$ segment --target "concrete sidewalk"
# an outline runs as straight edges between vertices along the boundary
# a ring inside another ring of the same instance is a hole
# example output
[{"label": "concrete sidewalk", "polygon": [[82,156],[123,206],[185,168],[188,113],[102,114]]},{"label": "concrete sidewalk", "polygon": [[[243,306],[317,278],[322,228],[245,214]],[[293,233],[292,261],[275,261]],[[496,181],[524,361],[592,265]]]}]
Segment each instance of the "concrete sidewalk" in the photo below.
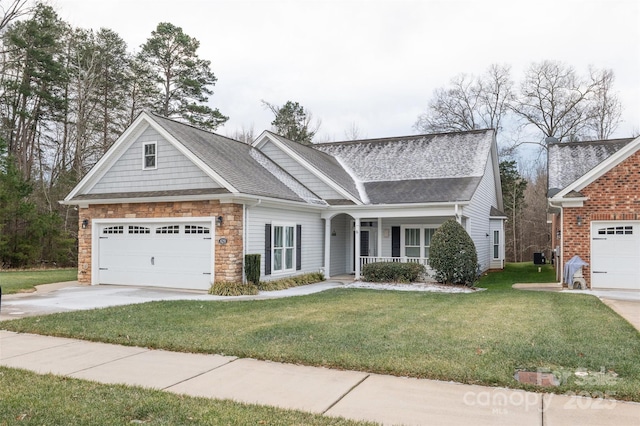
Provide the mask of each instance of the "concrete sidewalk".
[{"label": "concrete sidewalk", "polygon": [[147,387],[175,393],[267,405],[359,420],[367,420],[386,424],[423,425],[427,424],[450,425],[606,425],[637,425],[640,418],[640,404],[523,391],[381,375],[352,371],[342,371],[225,356],[179,353],[11,332],[0,330],[0,365],[105,383],[117,383]]}]

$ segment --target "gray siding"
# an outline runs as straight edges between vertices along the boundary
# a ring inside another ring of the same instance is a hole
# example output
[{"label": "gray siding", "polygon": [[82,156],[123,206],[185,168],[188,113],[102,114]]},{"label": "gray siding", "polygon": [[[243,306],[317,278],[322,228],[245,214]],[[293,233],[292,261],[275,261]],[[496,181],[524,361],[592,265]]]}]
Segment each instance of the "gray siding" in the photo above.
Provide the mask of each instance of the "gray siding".
[{"label": "gray siding", "polygon": [[465,207],[463,214],[469,218],[466,228],[475,244],[478,256],[478,261],[482,271],[489,270],[492,253],[492,244],[489,214],[492,206],[497,206],[497,197],[495,185],[493,166],[489,154],[485,167],[485,172],[468,207]]},{"label": "gray siding", "polygon": [[[128,149],[93,187],[88,193],[92,194],[170,190],[217,188],[221,187],[182,154],[172,145],[160,136],[153,128],[149,127]],[[142,170],[142,147],[144,142],[157,142],[157,170]]]},{"label": "gray siding", "polygon": [[264,154],[281,167],[310,190],[323,199],[342,199],[345,198],[289,156],[274,144],[268,140],[260,149]]},{"label": "gray siding", "polygon": [[331,220],[331,228],[332,232],[335,231],[336,235],[330,237],[330,272],[331,276],[339,275],[352,272],[347,269],[347,263],[350,256],[347,254],[349,253],[348,248],[350,244],[350,225],[351,217],[344,214],[339,214]]},{"label": "gray siding", "polygon": [[[261,280],[267,280],[276,279],[288,276],[319,271],[324,265],[323,259],[324,253],[324,222],[320,217],[320,212],[308,212],[258,206],[251,207],[247,205],[247,237],[246,246],[247,254],[261,254]],[[302,225],[302,270],[286,273],[273,273],[268,276],[264,276],[265,246],[265,226],[266,224],[279,223],[297,225]]]}]

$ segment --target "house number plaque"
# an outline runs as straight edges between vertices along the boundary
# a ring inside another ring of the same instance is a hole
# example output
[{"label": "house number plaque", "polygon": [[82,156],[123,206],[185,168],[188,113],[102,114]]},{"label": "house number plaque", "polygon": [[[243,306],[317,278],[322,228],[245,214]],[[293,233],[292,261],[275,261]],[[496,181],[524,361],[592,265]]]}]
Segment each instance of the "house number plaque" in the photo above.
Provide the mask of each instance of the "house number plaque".
[{"label": "house number plaque", "polygon": [[221,238],[217,241],[219,241],[219,244],[223,245],[227,243],[227,239],[223,237],[224,238]]}]

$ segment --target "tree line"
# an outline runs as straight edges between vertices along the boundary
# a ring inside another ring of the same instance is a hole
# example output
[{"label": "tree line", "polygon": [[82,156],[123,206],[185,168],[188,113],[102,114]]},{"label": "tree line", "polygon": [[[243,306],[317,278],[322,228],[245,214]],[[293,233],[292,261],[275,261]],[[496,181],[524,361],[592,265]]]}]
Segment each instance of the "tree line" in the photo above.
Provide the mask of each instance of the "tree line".
[{"label": "tree line", "polygon": [[[501,158],[500,169],[505,213],[509,217],[505,228],[506,237],[507,261],[531,260],[533,253],[543,251],[550,256],[550,237],[546,219],[547,179],[546,152],[549,141],[565,142],[609,139],[620,124],[623,107],[614,87],[615,77],[613,70],[590,68],[582,75],[570,65],[557,61],[545,60],[531,63],[518,84],[514,83],[509,65],[492,64],[482,75],[461,74],[452,78],[447,86],[435,90],[424,112],[415,120],[414,129],[426,133],[493,128],[497,130]],[[529,144],[539,147],[537,161],[525,160],[529,167],[518,166],[519,148]]]},{"label": "tree line", "polygon": [[123,39],[113,30],[102,28],[96,31],[73,27],[60,19],[53,7],[41,2],[27,8],[26,0],[15,0],[2,3],[4,15],[0,20],[0,236],[0,266],[20,267],[44,263],[70,265],[76,262],[77,210],[58,204],[108,149],[143,109],[180,120],[208,130],[214,130],[229,118],[206,104],[217,81],[208,61],[198,57],[199,42],[171,23],[160,23],[137,53],[132,53]]},{"label": "tree line", "polygon": [[[208,61],[198,56],[199,42],[171,23],[159,23],[135,54],[117,33],[107,28],[96,30],[75,28],[60,18],[53,7],[42,2],[27,7],[27,0],[0,0],[0,165],[0,267],[21,267],[41,264],[74,265],[77,258],[77,210],[59,203],[111,146],[142,110],[146,110],[214,131],[229,118],[208,104],[217,80]],[[452,78],[448,85],[435,90],[414,125],[415,132],[427,133],[496,128],[501,148],[501,173],[505,213],[509,219],[506,226],[507,260],[528,260],[533,252],[549,248],[546,221],[546,169],[543,162],[526,171],[517,162],[519,148],[525,144],[535,144],[545,150],[550,136],[562,141],[606,139],[615,131],[620,121],[622,106],[614,89],[615,76],[612,70],[589,69],[582,75],[569,65],[552,60],[530,64],[518,85],[514,82],[508,65],[492,65],[480,76],[461,74]],[[311,144],[320,126],[320,120],[313,121],[311,112],[297,102],[288,101],[281,106],[262,100],[263,106],[274,114],[273,130],[300,143]],[[250,143],[255,136],[252,127],[232,134],[236,139]],[[357,139],[361,132],[355,123],[345,133],[346,139]]]}]

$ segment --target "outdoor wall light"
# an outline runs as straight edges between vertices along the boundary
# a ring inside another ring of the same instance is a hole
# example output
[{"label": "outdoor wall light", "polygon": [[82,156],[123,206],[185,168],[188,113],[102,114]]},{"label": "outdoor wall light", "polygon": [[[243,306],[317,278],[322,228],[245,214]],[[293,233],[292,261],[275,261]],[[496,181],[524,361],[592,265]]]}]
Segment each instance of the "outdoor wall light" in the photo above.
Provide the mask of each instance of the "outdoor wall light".
[{"label": "outdoor wall light", "polygon": [[577,218],[577,224],[578,226],[582,226],[582,220],[583,220],[582,216],[578,215]]},{"label": "outdoor wall light", "polygon": [[221,225],[222,227],[223,222],[223,218],[222,216],[218,216],[216,219],[216,226],[220,227]]},{"label": "outdoor wall light", "polygon": [[83,219],[82,224],[82,229],[86,229],[89,223],[88,219]]},{"label": "outdoor wall light", "polygon": [[559,230],[557,230],[556,235],[557,239],[560,239],[561,235],[561,231]]}]

